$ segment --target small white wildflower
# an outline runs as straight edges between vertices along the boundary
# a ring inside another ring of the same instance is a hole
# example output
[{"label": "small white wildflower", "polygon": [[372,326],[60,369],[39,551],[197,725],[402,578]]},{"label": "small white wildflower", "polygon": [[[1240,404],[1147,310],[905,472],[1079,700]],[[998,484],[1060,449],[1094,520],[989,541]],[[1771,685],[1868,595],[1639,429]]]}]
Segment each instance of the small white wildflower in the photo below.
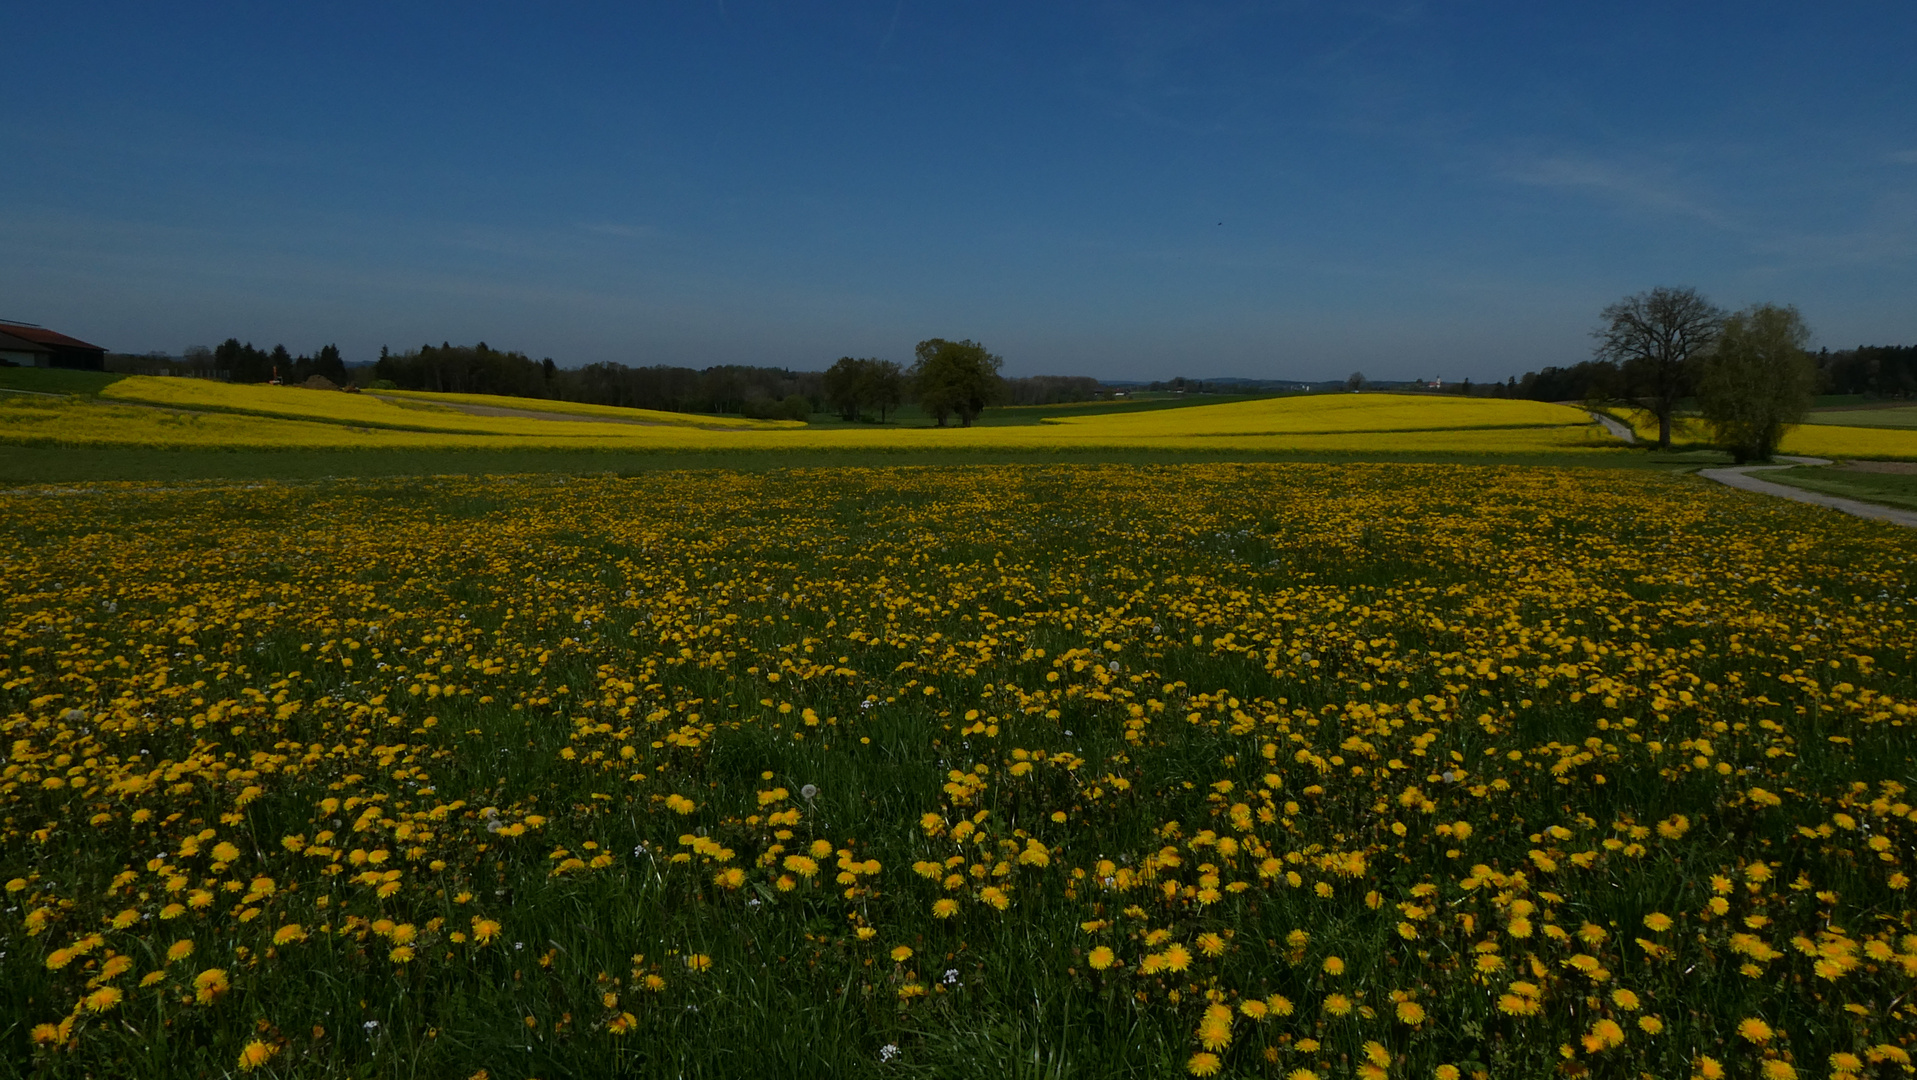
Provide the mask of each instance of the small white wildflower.
[{"label": "small white wildflower", "polygon": [[887,1044],[880,1049],[879,1056],[881,1063],[889,1063],[901,1055],[901,1049],[895,1044]]}]

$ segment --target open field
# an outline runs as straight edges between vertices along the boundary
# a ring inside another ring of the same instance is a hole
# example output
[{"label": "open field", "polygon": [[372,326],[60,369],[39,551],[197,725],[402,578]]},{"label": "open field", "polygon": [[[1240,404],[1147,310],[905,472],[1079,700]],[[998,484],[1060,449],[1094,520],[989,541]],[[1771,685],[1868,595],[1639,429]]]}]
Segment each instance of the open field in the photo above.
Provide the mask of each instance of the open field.
[{"label": "open field", "polygon": [[6,1072],[62,1076],[927,1076],[1739,1076],[1903,1075],[1917,1027],[1917,928],[1911,925],[1915,536],[1906,531],[1652,472],[1444,465],[929,468],[47,488],[0,493],[0,882],[0,1058]]},{"label": "open field", "polygon": [[1910,471],[1869,471],[1842,465],[1813,467],[1801,467],[1764,474],[1766,479],[1828,494],[1874,502],[1906,509],[1917,510],[1917,468]]},{"label": "open field", "polygon": [[[619,419],[635,425],[733,430],[774,429],[798,424],[744,420],[736,418],[606,407],[493,396],[310,391],[297,387],[224,383],[198,379],[133,376],[115,382],[99,394],[103,401],[165,406],[205,413],[261,417],[343,426],[347,428],[477,436],[537,436],[556,440],[607,437],[609,425],[589,422],[593,419]],[[579,414],[580,422],[535,420],[508,416],[482,416],[458,410],[454,404]],[[286,429],[276,428],[270,438],[288,440]]]},{"label": "open field", "polygon": [[1917,428],[1917,405],[1885,405],[1863,408],[1813,411],[1806,419],[1808,424],[1910,429]]},{"label": "open field", "polygon": [[[955,428],[796,424],[588,407],[577,421],[476,415],[449,407],[481,403],[411,395],[403,400],[281,387],[232,385],[194,380],[130,377],[107,385],[97,400],[9,395],[0,399],[0,443],[29,446],[271,450],[302,449],[737,451],[1029,451],[1107,449],[1544,454],[1614,450],[1618,446],[1580,410],[1533,402],[1384,395],[1299,396],[1137,411],[1050,415],[1035,423]],[[490,396],[484,406],[549,411],[551,402]]]},{"label": "open field", "polygon": [[[1785,454],[1846,459],[1879,460],[1917,460],[1917,430],[1887,426],[1842,426],[1817,420],[1821,416],[1841,415],[1827,412],[1811,414],[1811,421],[1793,428],[1784,437],[1780,452]],[[1673,445],[1709,445],[1708,428],[1696,417],[1677,417],[1673,425]],[[1631,425],[1640,440],[1655,442],[1658,430],[1655,418],[1646,413],[1623,411],[1618,415]]]}]

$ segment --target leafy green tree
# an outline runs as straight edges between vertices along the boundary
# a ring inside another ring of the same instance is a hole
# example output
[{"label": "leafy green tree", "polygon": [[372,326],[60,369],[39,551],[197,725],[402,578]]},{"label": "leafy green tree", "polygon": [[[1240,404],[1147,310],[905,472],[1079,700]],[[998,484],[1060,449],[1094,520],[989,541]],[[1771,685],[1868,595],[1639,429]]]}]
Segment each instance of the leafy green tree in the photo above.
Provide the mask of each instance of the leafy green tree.
[{"label": "leafy green tree", "polygon": [[1691,390],[1696,359],[1713,345],[1725,314],[1691,288],[1658,287],[1611,304],[1600,313],[1604,324],[1595,332],[1598,358],[1619,364],[1629,398],[1659,419],[1659,449],[1669,449],[1673,414],[1678,400]]},{"label": "leafy green tree", "polygon": [[1725,319],[1713,350],[1700,359],[1697,383],[1699,406],[1719,445],[1729,450],[1738,462],[1769,460],[1789,426],[1801,422],[1813,402],[1818,375],[1816,363],[1805,348],[1810,336],[1799,312],[1792,306],[1756,304]]},{"label": "leafy green tree", "polygon": [[988,352],[981,344],[968,340],[956,342],[934,338],[919,342],[915,350],[916,360],[910,372],[913,389],[921,407],[944,427],[949,416],[957,414],[963,427],[969,427],[985,407],[1000,400],[1003,394],[1003,383],[998,373],[1003,359]]},{"label": "leafy green tree", "polygon": [[847,356],[838,360],[821,377],[821,387],[826,401],[845,421],[857,420],[866,409],[877,409],[881,423],[887,411],[898,406],[904,395],[904,374],[895,362],[876,359],[860,359]]},{"label": "leafy green tree", "polygon": [[822,390],[829,405],[846,421],[856,420],[866,400],[863,393],[869,367],[874,361],[845,356],[839,359],[822,376]]},{"label": "leafy green tree", "polygon": [[875,359],[869,361],[864,373],[862,395],[865,406],[877,409],[880,422],[884,422],[888,411],[895,409],[904,401],[906,385],[905,374],[898,364],[892,361]]}]

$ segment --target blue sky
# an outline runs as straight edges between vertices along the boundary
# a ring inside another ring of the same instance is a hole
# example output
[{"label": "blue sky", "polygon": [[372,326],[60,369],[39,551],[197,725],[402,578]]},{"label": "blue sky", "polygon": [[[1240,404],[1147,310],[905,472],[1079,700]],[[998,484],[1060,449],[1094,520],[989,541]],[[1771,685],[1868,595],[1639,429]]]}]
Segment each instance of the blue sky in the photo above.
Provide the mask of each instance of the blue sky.
[{"label": "blue sky", "polygon": [[1726,307],[1767,300],[1798,304],[1822,346],[1917,341],[1917,3],[1165,3],[726,3],[719,4],[13,5],[7,17],[11,74],[0,94],[0,316],[43,323],[121,351],[177,350],[234,336],[305,352],[334,340],[352,361],[430,341],[486,342],[564,363],[759,363],[819,369],[845,353],[905,360],[921,337],[973,337],[1006,357],[1007,372],[1137,377],[1496,377],[1586,358],[1598,309],[1620,296],[1659,284],[1693,284]]}]

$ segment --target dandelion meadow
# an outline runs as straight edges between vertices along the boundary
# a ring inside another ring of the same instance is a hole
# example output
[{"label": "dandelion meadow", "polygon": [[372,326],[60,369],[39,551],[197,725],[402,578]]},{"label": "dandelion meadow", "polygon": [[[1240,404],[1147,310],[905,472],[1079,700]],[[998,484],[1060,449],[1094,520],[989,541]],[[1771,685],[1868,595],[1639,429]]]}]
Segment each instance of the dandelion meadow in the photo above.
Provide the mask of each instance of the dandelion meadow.
[{"label": "dandelion meadow", "polygon": [[560,477],[47,488],[0,493],[0,869],[5,1071],[43,1076],[779,1076],[1834,1077],[1906,1075],[1917,1030],[1912,727],[1915,539],[1908,532],[1663,474],[1492,466],[1290,464],[659,473],[638,479]]}]

